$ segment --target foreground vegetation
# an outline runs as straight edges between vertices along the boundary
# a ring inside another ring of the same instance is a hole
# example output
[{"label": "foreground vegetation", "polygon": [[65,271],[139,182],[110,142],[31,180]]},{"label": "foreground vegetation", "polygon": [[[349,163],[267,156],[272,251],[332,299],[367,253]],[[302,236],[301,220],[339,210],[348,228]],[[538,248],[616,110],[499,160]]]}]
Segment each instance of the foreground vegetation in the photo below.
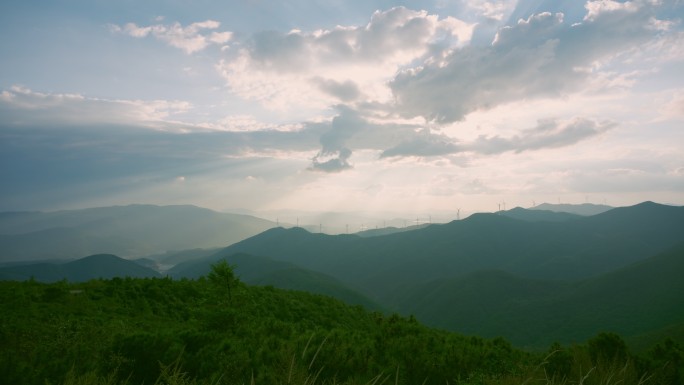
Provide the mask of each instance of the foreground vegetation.
[{"label": "foreground vegetation", "polygon": [[603,333],[581,345],[565,347],[555,344],[545,353],[531,353],[515,349],[502,338],[487,340],[424,327],[413,319],[367,311],[360,307],[352,307],[330,298],[299,292],[244,285],[235,278],[229,265],[218,263],[208,277],[197,280],[133,279],[94,280],[83,283],[0,282],[0,380],[9,384],[363,384],[683,384],[683,348],[671,341],[655,346],[647,356],[633,356],[618,335]]}]

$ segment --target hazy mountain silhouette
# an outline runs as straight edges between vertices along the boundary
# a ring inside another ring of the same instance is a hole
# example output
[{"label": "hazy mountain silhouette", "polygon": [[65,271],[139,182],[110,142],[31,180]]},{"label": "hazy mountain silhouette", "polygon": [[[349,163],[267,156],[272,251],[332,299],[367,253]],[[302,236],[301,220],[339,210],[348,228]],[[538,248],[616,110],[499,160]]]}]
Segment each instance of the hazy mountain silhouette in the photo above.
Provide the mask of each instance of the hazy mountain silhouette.
[{"label": "hazy mountain silhouette", "polygon": [[71,259],[97,253],[111,253],[126,257],[140,257],[172,250],[182,250],[200,247],[223,247],[273,227],[274,223],[261,219],[243,215],[220,213],[192,206],[168,206],[132,205],[52,212],[0,213],[0,261],[59,259]]},{"label": "hazy mountain silhouette", "polygon": [[529,210],[539,210],[557,212],[561,212],[585,216],[597,215],[615,208],[607,205],[586,203],[577,205],[575,204],[556,204],[544,203],[533,207]]},{"label": "hazy mountain silhouette", "polygon": [[81,282],[99,278],[108,279],[116,277],[133,277],[137,278],[154,277],[160,277],[159,273],[150,268],[142,266],[138,263],[108,254],[97,254],[69,262],[63,263],[50,263],[46,262],[8,266],[0,268],[0,280],[27,280],[32,278],[42,282],[56,282],[64,279],[74,282]]},{"label": "hazy mountain silhouette", "polygon": [[365,293],[381,302],[398,288],[441,278],[465,275],[483,269],[497,269],[528,278],[551,279],[579,279],[600,275],[656,254],[681,241],[684,230],[684,208],[646,202],[635,206],[615,209],[598,215],[557,222],[519,220],[496,214],[476,214],[462,220],[408,232],[365,238],[354,235],[338,235],[312,234],[300,228],[287,229],[279,228],[273,229],[225,248],[227,254],[242,252],[288,262],[333,276],[349,285],[363,289]]},{"label": "hazy mountain silhouette", "polygon": [[398,228],[396,227],[388,227],[372,229],[360,231],[353,234],[363,237],[370,237],[387,235],[392,234],[399,233],[421,229],[430,225],[428,224],[419,224],[421,225],[416,225]]},{"label": "hazy mountain silhouette", "polygon": [[560,212],[547,210],[531,209],[525,209],[517,207],[510,210],[498,212],[499,215],[502,215],[510,218],[528,221],[564,222],[565,221],[578,219],[583,217],[577,214],[573,214],[566,212]]}]

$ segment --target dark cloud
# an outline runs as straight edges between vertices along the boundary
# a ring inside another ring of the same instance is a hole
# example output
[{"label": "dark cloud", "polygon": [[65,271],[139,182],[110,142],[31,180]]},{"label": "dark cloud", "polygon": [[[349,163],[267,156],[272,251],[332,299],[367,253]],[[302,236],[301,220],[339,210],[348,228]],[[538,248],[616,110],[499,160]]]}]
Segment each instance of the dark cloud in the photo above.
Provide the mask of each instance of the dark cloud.
[{"label": "dark cloud", "polygon": [[583,140],[600,134],[614,127],[616,123],[606,122],[598,123],[592,120],[581,118],[577,118],[569,122],[562,123],[552,120],[540,121],[536,127],[522,132],[518,135],[509,138],[481,136],[466,148],[472,151],[483,154],[497,154],[512,151],[519,153],[525,151],[562,147],[571,145]]},{"label": "dark cloud", "polygon": [[353,167],[347,162],[353,152],[347,147],[347,143],[354,135],[367,128],[367,122],[354,111],[346,106],[338,106],[339,115],[332,119],[329,130],[321,135],[320,140],[322,148],[313,159],[312,170],[328,172],[338,172]]},{"label": "dark cloud", "polygon": [[536,127],[522,131],[517,135],[511,137],[489,136],[480,136],[475,141],[468,143],[464,142],[458,143],[452,138],[442,134],[437,134],[425,129],[418,132],[394,146],[384,150],[381,154],[381,158],[408,156],[417,156],[424,157],[441,156],[466,152],[488,155],[499,154],[506,152],[519,152],[563,147],[575,144],[581,141],[600,134],[614,127],[616,123],[608,122],[598,122],[584,118],[576,118],[566,122],[551,120],[540,121]]},{"label": "dark cloud", "polygon": [[349,102],[358,98],[362,94],[357,85],[357,84],[352,81],[348,80],[344,82],[338,82],[334,80],[318,78],[313,79],[315,84],[317,84],[320,90],[345,102]]},{"label": "dark cloud", "polygon": [[395,146],[383,151],[380,156],[382,158],[408,156],[418,156],[422,157],[439,156],[451,154],[462,151],[452,138],[444,135],[431,133],[428,129],[424,129],[409,139],[402,142]]},{"label": "dark cloud", "polygon": [[[346,148],[343,148],[338,151],[325,154],[321,153],[317,154],[313,159],[313,163],[310,169],[313,171],[319,171],[332,173],[341,171],[352,168],[348,161],[348,160],[352,153],[352,151]],[[331,156],[333,157],[326,160],[323,159],[325,155]]]},{"label": "dark cloud", "polygon": [[598,2],[591,8],[589,2],[587,15],[581,23],[571,24],[565,22],[563,13],[540,13],[501,29],[490,46],[470,46],[455,51],[443,60],[402,71],[389,85],[397,101],[397,109],[403,115],[409,117],[422,116],[430,120],[445,123],[462,120],[467,114],[475,110],[492,108],[498,105],[527,98],[554,97],[580,89],[591,72],[596,61],[635,47],[659,33],[658,21],[654,18],[650,3],[619,3],[614,7],[603,6]]}]

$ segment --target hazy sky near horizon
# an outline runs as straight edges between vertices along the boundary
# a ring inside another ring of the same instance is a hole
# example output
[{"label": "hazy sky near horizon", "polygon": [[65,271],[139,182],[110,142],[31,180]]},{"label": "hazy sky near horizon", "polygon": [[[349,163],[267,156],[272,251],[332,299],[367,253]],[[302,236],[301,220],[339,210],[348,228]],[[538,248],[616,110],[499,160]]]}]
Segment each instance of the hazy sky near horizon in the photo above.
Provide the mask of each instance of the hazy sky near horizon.
[{"label": "hazy sky near horizon", "polygon": [[438,210],[494,211],[502,201],[510,208],[544,202],[632,204],[647,200],[684,205],[684,0],[587,1],[561,0],[488,1],[484,0],[375,1],[299,0],[191,1],[31,0],[0,3],[0,211],[62,209],[134,203],[193,204],[214,209],[430,212]]}]

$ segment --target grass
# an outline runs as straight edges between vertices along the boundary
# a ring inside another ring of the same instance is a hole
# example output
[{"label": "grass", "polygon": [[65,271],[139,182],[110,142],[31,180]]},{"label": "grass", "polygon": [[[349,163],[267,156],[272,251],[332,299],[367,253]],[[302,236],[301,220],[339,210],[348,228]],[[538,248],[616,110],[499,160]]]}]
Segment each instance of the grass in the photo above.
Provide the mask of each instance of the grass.
[{"label": "grass", "polygon": [[[520,373],[494,377],[484,373],[465,379],[455,379],[447,384],[452,385],[659,385],[667,383],[655,373],[639,375],[638,364],[630,357],[626,361],[610,360],[600,360],[595,363],[584,349],[571,348],[571,369],[569,375],[557,375],[552,369],[555,360],[560,355],[567,355],[568,351],[556,350],[544,357],[538,365],[521,368]],[[368,380],[353,380],[340,382],[335,378],[321,378],[323,367],[316,367],[316,359],[327,339],[320,343],[312,359],[308,362],[303,361],[314,335],[312,335],[299,358],[294,354],[287,366],[287,372],[283,374],[283,381],[276,385],[397,385],[404,384],[401,380],[401,369],[398,365],[394,373],[381,373]],[[210,381],[199,381],[191,378],[182,370],[180,357],[169,365],[160,365],[161,373],[154,385],[246,385],[223,382],[221,378]],[[137,385],[127,381],[117,382],[115,372],[102,377],[94,372],[78,375],[70,371],[61,385]],[[259,385],[252,376],[249,385]],[[423,383],[414,385],[424,385],[428,381],[427,377]]]}]

